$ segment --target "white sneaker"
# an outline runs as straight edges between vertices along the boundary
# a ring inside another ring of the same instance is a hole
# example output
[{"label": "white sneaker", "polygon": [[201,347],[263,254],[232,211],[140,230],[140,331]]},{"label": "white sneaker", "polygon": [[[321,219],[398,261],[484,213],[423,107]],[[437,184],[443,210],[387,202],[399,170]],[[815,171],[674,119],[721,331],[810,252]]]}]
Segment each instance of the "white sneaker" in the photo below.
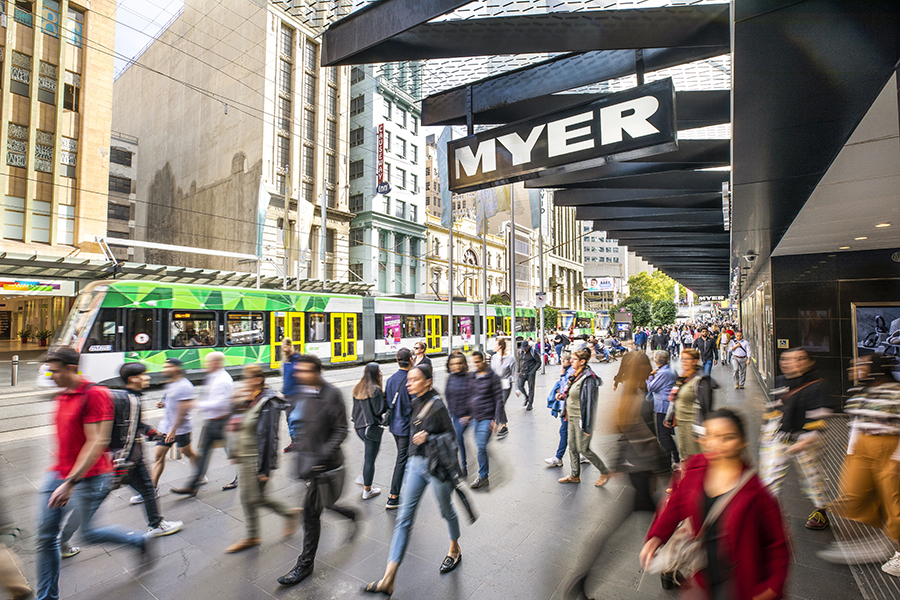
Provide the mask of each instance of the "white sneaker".
[{"label": "white sneaker", "polygon": [[882,571],[892,576],[896,577],[900,577],[900,552],[895,552],[892,558],[882,566]]},{"label": "white sneaker", "polygon": [[590,462],[584,455],[580,455],[580,463],[583,464],[587,464]]},{"label": "white sneaker", "polygon": [[553,467],[560,467],[564,464],[562,460],[554,456],[550,458],[545,459],[544,461],[548,466]]},{"label": "white sneaker", "polygon": [[207,476],[204,476],[198,483],[197,485],[207,485],[209,482],[209,480]]},{"label": "white sneaker", "polygon": [[66,545],[61,546],[61,557],[64,559],[72,557],[76,555],[80,552],[80,548],[66,544]]},{"label": "white sneaker", "polygon": [[134,505],[141,504],[145,501],[144,500],[141,494],[136,494],[130,498],[130,504]]},{"label": "white sneaker", "polygon": [[183,521],[171,521],[162,520],[157,527],[150,528],[147,534],[153,537],[161,537],[173,534],[179,531],[183,528]]},{"label": "white sneaker", "polygon": [[379,495],[381,493],[381,489],[372,487],[370,490],[364,490],[362,494],[362,499],[367,500]]},{"label": "white sneaker", "polygon": [[362,474],[360,474],[355,481],[356,484],[361,485],[365,485],[364,480],[364,478]]}]

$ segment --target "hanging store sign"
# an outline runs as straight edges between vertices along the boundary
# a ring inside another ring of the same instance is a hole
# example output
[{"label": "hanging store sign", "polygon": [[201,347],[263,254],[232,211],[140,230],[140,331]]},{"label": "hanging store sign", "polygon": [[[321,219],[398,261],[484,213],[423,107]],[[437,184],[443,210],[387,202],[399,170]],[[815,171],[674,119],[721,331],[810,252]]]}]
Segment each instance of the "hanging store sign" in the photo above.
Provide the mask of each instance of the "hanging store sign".
[{"label": "hanging store sign", "polygon": [[376,185],[378,189],[378,193],[388,193],[380,191],[382,183],[384,183],[384,150],[385,132],[384,123],[378,125],[376,138],[377,140],[377,148]]},{"label": "hanging store sign", "polygon": [[75,296],[75,285],[74,281],[54,280],[5,280],[0,282],[0,292],[12,295],[30,295],[53,296]]},{"label": "hanging store sign", "polygon": [[596,278],[591,277],[586,279],[587,287],[586,292],[611,292],[616,290],[615,279],[610,277]]},{"label": "hanging store sign", "polygon": [[617,93],[599,96],[594,100],[558,112],[529,119],[449,142],[448,147],[449,189],[457,194],[560,172],[570,172],[597,167],[612,161],[627,160],[677,150],[674,87],[670,78]]}]

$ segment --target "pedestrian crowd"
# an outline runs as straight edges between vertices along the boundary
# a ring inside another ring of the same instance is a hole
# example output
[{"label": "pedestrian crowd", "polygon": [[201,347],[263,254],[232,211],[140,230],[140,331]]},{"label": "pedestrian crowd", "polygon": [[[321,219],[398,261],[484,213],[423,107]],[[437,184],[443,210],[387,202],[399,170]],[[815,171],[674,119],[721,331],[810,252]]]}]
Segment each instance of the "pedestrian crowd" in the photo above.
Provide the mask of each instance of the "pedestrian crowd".
[{"label": "pedestrian crowd", "polygon": [[[78,373],[79,353],[67,348],[54,349],[46,358],[51,377],[60,390],[55,399],[55,455],[40,492],[35,598],[57,600],[61,560],[79,554],[73,535],[90,544],[109,542],[134,548],[140,569],[153,560],[156,539],[177,533],[185,524],[161,516],[158,485],[169,455],[176,450],[189,460],[193,471],[172,493],[196,497],[208,483],[209,458],[221,446],[237,472],[222,491],[238,488],[247,531],[223,550],[235,554],[262,544],[259,510],[266,507],[283,518],[282,539],[291,539],[302,526],[304,543],[295,565],[276,580],[283,586],[297,585],[313,574],[325,509],[346,519],[348,541],[356,536],[361,514],[341,501],[347,477],[343,448],[352,427],[360,441],[362,501],[371,501],[383,492],[375,484],[375,466],[385,431],[392,435],[397,452],[384,508],[397,514],[383,576],[362,591],[390,596],[409,545],[420,500],[430,485],[447,528],[450,545],[438,568],[441,573],[453,572],[463,559],[458,504],[471,522],[478,517],[466,489],[489,491],[491,480],[490,441],[510,435],[507,401],[514,396],[527,412],[533,411],[538,371],[549,364],[556,367],[546,404],[552,417],[561,420],[555,454],[544,461],[551,468],[568,467],[559,484],[579,485],[583,469],[595,468],[594,487],[603,488],[615,476],[622,475],[634,490],[633,510],[656,513],[638,558],[643,569],[659,574],[664,588],[680,587],[710,599],[773,600],[783,597],[790,564],[788,536],[778,498],[789,466],[796,463],[811,510],[805,525],[811,530],[829,527],[829,511],[883,529],[896,546],[900,541],[900,388],[897,365],[876,355],[863,356],[850,367],[856,385],[844,410],[853,418],[838,498],[829,498],[822,467],[824,436],[835,408],[826,395],[813,357],[803,347],[784,350],[779,357],[780,372],[764,412],[757,465],[747,451],[752,434],[739,410],[717,406],[716,364],[727,370],[736,390],[744,389],[751,350],[741,331],[727,321],[635,329],[629,343],[614,337],[558,333],[541,341],[523,340],[511,349],[508,339],[496,338],[492,354],[451,352],[443,395],[434,387],[434,366],[423,342],[396,352],[397,371],[384,381],[379,363],[367,363],[347,405],[340,390],[326,381],[319,358],[296,353],[289,338],[282,344],[283,376],[281,392],[270,388],[260,365],[245,366],[236,383],[219,351],[205,355],[205,378],[199,390],[187,379],[182,361],[167,359],[161,419],[156,429],[142,420],[141,400],[150,380],[143,365],[129,362],[119,369],[124,388],[114,391],[86,380]],[[148,525],[147,532],[94,525],[94,516],[110,492],[125,484],[135,490],[131,503],[143,505]],[[867,540],[834,543],[819,555],[832,563],[885,561],[883,571],[900,578],[900,551],[887,558]],[[0,543],[0,579],[14,599],[33,594],[11,549]],[[277,496],[267,485],[281,462],[287,462],[292,476],[307,483],[302,505]],[[603,379],[590,367],[590,361],[619,363],[613,381],[614,407],[605,412],[598,410]],[[602,459],[591,445],[599,430],[614,432],[616,441]],[[143,456],[143,439],[156,444],[149,467]],[[204,420],[194,451],[194,412]],[[477,456],[467,456],[466,434],[471,429]],[[284,418],[291,438],[283,448],[279,435]],[[0,510],[0,532],[15,528]]]}]

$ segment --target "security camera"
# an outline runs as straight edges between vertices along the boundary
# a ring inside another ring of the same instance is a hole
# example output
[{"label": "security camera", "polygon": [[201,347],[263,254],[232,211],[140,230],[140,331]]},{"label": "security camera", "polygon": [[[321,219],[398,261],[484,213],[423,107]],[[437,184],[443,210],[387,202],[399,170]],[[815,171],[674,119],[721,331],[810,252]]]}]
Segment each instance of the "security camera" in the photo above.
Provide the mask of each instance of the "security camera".
[{"label": "security camera", "polygon": [[754,253],[748,253],[750,254],[745,254],[743,257],[744,259],[751,263],[755,261],[757,259],[758,255]]}]

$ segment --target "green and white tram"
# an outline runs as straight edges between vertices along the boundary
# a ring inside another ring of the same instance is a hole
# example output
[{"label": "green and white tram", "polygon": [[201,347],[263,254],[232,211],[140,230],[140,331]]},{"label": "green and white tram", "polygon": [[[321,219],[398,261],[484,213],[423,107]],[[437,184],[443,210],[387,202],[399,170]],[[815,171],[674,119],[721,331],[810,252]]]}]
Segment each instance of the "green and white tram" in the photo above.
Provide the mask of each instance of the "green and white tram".
[{"label": "green and white tram", "polygon": [[[429,354],[445,352],[450,340],[447,302],[397,298],[176,284],[135,280],[112,280],[91,283],[81,292],[52,346],[69,346],[81,352],[81,370],[91,381],[114,383],[120,366],[126,362],[143,362],[156,380],[166,359],[173,357],[182,360],[189,375],[201,373],[203,357],[214,350],[224,352],[229,370],[238,370],[247,364],[259,364],[274,370],[281,366],[281,341],[288,336],[298,352],[318,355],[325,364],[349,364],[391,359],[400,346],[410,347],[416,342],[425,342]],[[474,347],[481,336],[481,304],[455,303],[453,321],[453,348]],[[488,335],[509,335],[511,307],[488,305]],[[534,309],[517,308],[517,337],[534,337],[536,322]]]}]

